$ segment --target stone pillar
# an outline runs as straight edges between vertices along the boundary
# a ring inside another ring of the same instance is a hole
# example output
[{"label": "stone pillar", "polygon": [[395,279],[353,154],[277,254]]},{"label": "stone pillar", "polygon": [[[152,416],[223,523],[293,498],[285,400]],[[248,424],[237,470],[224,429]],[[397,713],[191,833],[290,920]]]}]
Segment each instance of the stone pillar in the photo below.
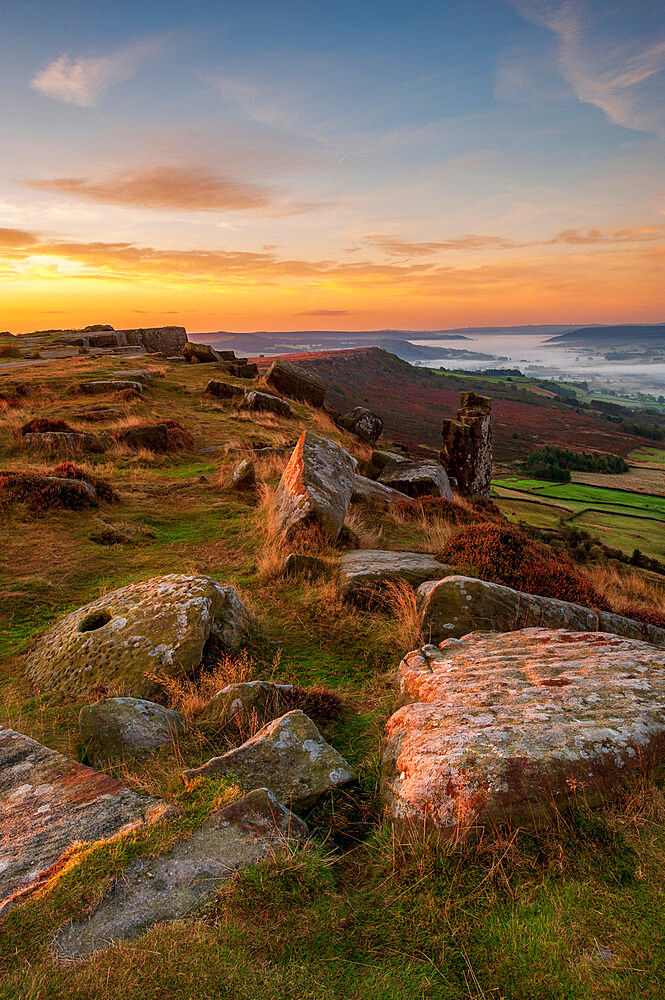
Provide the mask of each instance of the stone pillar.
[{"label": "stone pillar", "polygon": [[481,396],[471,391],[460,393],[460,407],[455,420],[444,419],[442,432],[443,448],[440,454],[441,463],[452,477],[456,478],[460,492],[465,495],[473,494],[483,497],[489,497],[492,466],[491,431],[491,397]]}]

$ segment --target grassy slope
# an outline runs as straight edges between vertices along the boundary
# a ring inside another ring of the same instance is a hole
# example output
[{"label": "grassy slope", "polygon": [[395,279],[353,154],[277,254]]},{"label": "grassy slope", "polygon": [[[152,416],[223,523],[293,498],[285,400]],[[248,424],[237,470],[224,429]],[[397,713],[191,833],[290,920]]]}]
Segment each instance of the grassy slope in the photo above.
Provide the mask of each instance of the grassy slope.
[{"label": "grassy slope", "polygon": [[[93,460],[99,474],[112,478],[122,497],[118,505],[105,505],[98,513],[109,521],[147,529],[153,535],[135,546],[98,547],[88,537],[97,524],[92,513],[4,513],[0,598],[0,720],[58,749],[75,754],[78,704],[34,691],[21,672],[29,642],[63,614],[107,589],[165,572],[206,572],[235,585],[263,623],[264,637],[255,650],[257,675],[331,685],[345,698],[346,714],[327,731],[332,742],[361,770],[361,790],[321,805],[309,819],[315,835],[308,850],[251,869],[230,882],[205,914],[151,932],[76,967],[58,967],[49,953],[50,934],[65,920],[85,912],[132,856],[165,848],[237,791],[214,781],[186,793],[177,777],[181,768],[206,758],[217,746],[215,733],[203,730],[122,775],[136,787],[177,799],[182,816],[112,844],[95,845],[73,856],[57,877],[0,923],[0,999],[77,1000],[204,998],[331,1000],[502,998],[517,1000],[661,997],[665,963],[661,929],[665,892],[665,805],[658,785],[649,779],[632,785],[612,809],[572,812],[537,839],[518,833],[490,833],[480,845],[404,852],[378,822],[376,791],[378,750],[383,721],[397,701],[391,678],[405,647],[392,618],[340,607],[330,585],[264,581],[257,570],[263,523],[253,502],[220,489],[218,478],[238,457],[233,453],[150,458],[122,454]],[[321,426],[319,416],[298,405],[295,424],[270,418],[242,419],[228,405],[201,399],[206,367],[171,367],[135,411],[146,417],[175,417],[194,433],[198,447],[222,442],[234,448],[250,440],[285,444],[307,424]],[[72,368],[57,363],[21,372],[49,386],[52,395],[38,413],[71,419],[81,400],[65,394]],[[27,467],[24,456],[13,450],[9,425],[32,414],[11,414],[0,437],[3,467]],[[423,541],[409,529],[393,528],[386,543],[420,548]],[[101,376],[122,364],[77,361],[77,371]],[[354,442],[327,427],[352,450]]]}]

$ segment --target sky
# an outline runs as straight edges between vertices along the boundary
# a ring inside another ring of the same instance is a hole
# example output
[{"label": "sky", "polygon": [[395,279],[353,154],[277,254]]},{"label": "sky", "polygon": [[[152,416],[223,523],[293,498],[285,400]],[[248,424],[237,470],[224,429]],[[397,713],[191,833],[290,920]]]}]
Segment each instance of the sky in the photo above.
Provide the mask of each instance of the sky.
[{"label": "sky", "polygon": [[86,0],[0,0],[0,328],[16,332],[109,323],[117,328],[177,324],[191,331],[286,329],[436,329],[493,324],[665,322],[665,5],[659,0],[410,0],[263,0],[96,4]]}]

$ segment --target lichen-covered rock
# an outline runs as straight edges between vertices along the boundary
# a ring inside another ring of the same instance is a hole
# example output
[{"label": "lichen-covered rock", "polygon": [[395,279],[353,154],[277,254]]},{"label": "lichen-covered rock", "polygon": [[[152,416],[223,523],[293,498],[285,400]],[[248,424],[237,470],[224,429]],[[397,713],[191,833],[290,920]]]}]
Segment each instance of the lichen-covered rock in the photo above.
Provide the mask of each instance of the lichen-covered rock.
[{"label": "lichen-covered rock", "polygon": [[577,631],[601,631],[643,640],[658,646],[665,646],[665,630],[649,624],[639,622],[608,612],[598,611],[569,602],[520,592],[498,584],[460,576],[449,576],[442,580],[423,583],[417,591],[418,608],[423,621],[423,633],[436,643],[450,637],[461,637],[472,631],[511,631],[532,626],[551,628],[564,628]]},{"label": "lichen-covered rock", "polygon": [[384,468],[379,478],[380,482],[410,497],[433,496],[439,496],[449,500],[454,499],[447,474],[441,466],[433,462],[417,461],[409,461],[389,465]]},{"label": "lichen-covered rock", "polygon": [[311,430],[305,430],[299,439],[277,487],[275,509],[277,524],[282,534],[289,538],[299,528],[315,524],[334,542],[338,537],[346,516],[352,493],[355,471],[355,460],[334,441]]},{"label": "lichen-covered rock", "polygon": [[304,822],[292,814],[265,788],[257,788],[244,797],[213,813],[189,839],[179,842],[167,853],[145,858],[137,858],[115,881],[110,890],[89,918],[81,922],[64,926],[54,937],[54,950],[60,959],[82,959],[119,940],[135,937],[157,924],[187,917],[216,896],[222,883],[239,869],[255,863],[287,845],[305,840],[309,831]]},{"label": "lichen-covered rock", "polygon": [[183,772],[183,779],[188,783],[197,779],[223,775],[232,776],[247,788],[261,784],[294,810],[310,807],[324,794],[355,779],[355,774],[348,763],[323,738],[314,723],[301,711],[296,709],[265,726],[247,742],[219,757],[213,758],[201,767]]},{"label": "lichen-covered rock", "polygon": [[411,461],[408,457],[402,453],[385,450],[376,449],[372,451],[371,460],[373,465],[381,469],[389,465]]},{"label": "lichen-covered rock", "polygon": [[182,355],[188,362],[207,363],[219,363],[222,359],[222,353],[217,352],[211,345],[195,343],[187,341],[182,348]]},{"label": "lichen-covered rock", "polygon": [[280,397],[255,390],[245,392],[243,404],[246,409],[262,412],[270,412],[283,417],[293,417],[293,411],[289,403]]},{"label": "lichen-covered rock", "polygon": [[386,507],[395,502],[403,499],[403,494],[396,490],[379,482],[374,481],[362,475],[355,473],[353,482],[352,503],[363,502]]},{"label": "lichen-covered rock", "polygon": [[281,567],[281,574],[284,576],[294,577],[315,578],[320,576],[326,573],[328,569],[327,563],[318,556],[294,552],[288,554],[283,560]]},{"label": "lichen-covered rock", "polygon": [[214,718],[223,722],[239,716],[244,720],[254,719],[260,726],[282,714],[284,707],[282,699],[285,694],[293,690],[293,686],[258,680],[231,684],[216,693],[206,711],[206,718]]},{"label": "lichen-covered rock", "polygon": [[147,351],[160,352],[167,356],[180,352],[187,341],[187,335],[184,327],[174,326],[166,326],[155,328],[139,328],[116,331],[119,335],[123,334],[128,345],[143,346]]},{"label": "lichen-covered rock", "polygon": [[37,433],[27,433],[23,435],[21,440],[24,447],[29,450],[40,450],[71,454],[94,453],[98,454],[104,452],[106,446],[104,440],[96,435],[82,432],[68,431],[48,431]]},{"label": "lichen-covered rock", "polygon": [[79,391],[85,394],[96,394],[106,392],[113,392],[122,391],[130,389],[138,393],[143,393],[143,384],[135,380],[90,380],[79,383]]},{"label": "lichen-covered rock", "polygon": [[383,420],[366,407],[358,406],[338,418],[338,425],[352,433],[364,443],[373,444],[379,439],[383,429]]},{"label": "lichen-covered rock", "polygon": [[233,587],[223,586],[211,578],[172,574],[137,583],[104,595],[67,616],[38,640],[27,659],[27,674],[42,691],[58,691],[71,696],[84,696],[101,688],[122,687],[135,694],[152,694],[155,686],[149,676],[154,673],[175,676],[193,673],[200,664],[205,644],[211,636],[226,650],[238,649],[250,623],[249,615]]},{"label": "lichen-covered rock", "polygon": [[475,633],[409,653],[399,666],[404,695],[413,702],[397,710],[386,725],[387,742],[383,755],[383,793],[393,821],[407,832],[420,836],[429,829],[447,838],[488,822],[505,820],[533,826],[576,794],[590,803],[600,792],[606,793],[631,770],[662,761],[665,748],[665,652],[642,642],[609,635],[534,628],[500,634]]},{"label": "lichen-covered rock", "polygon": [[221,380],[211,380],[207,383],[204,393],[222,399],[232,399],[245,396],[245,390],[243,388]]},{"label": "lichen-covered rock", "polygon": [[266,382],[287,397],[318,407],[323,405],[325,394],[325,384],[321,378],[302,364],[277,359],[271,365],[266,374]]},{"label": "lichen-covered rock", "polygon": [[256,469],[254,463],[251,459],[243,459],[234,469],[231,474],[230,481],[232,486],[237,489],[253,489],[256,485]]},{"label": "lichen-covered rock", "polygon": [[22,734],[0,726],[0,913],[9,908],[19,896],[48,877],[48,871],[75,842],[105,839],[160,818],[170,810],[160,801],[136,793],[105,774],[101,774],[50,749]]},{"label": "lichen-covered rock", "polygon": [[185,718],[182,713],[143,699],[120,697],[106,699],[83,707],[79,714],[79,730],[88,759],[98,766],[103,766],[106,762],[131,757],[141,757],[164,745],[172,742],[185,729]]},{"label": "lichen-covered rock", "polygon": [[460,393],[460,406],[456,420],[443,420],[441,462],[455,479],[462,494],[473,494],[483,497],[489,497],[492,467],[491,414],[491,398],[470,391]]},{"label": "lichen-covered rock", "polygon": [[402,551],[372,550],[357,549],[344,553],[339,559],[339,576],[340,592],[345,599],[364,603],[378,596],[387,582],[402,580],[416,587],[426,581],[442,578],[449,573],[449,567],[439,562],[430,554]]}]

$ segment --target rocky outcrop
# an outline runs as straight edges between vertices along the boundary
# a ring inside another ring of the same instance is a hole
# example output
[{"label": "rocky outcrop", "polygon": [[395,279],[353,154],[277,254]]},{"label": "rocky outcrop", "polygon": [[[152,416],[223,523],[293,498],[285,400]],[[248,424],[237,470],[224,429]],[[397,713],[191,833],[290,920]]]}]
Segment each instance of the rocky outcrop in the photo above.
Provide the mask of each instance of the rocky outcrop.
[{"label": "rocky outcrop", "polygon": [[79,391],[85,394],[97,394],[107,392],[115,392],[127,390],[132,390],[138,393],[143,393],[144,388],[142,383],[136,380],[124,379],[108,379],[104,380],[90,380],[79,383]]},{"label": "rocky outcrop", "polygon": [[226,722],[236,717],[244,722],[254,721],[260,726],[282,714],[284,709],[282,700],[285,694],[293,690],[293,686],[258,680],[234,683],[217,692],[206,710],[206,718],[213,718],[221,722]]},{"label": "rocky outcrop", "polygon": [[380,482],[408,496],[416,498],[423,496],[439,496],[449,500],[454,499],[447,474],[441,466],[433,462],[417,461],[409,461],[389,465],[384,468],[379,478]]},{"label": "rocky outcrop", "polygon": [[260,412],[270,412],[282,417],[293,417],[293,411],[288,402],[280,397],[254,390],[245,392],[243,406],[247,409]]},{"label": "rocky outcrop", "polygon": [[143,757],[162,746],[171,743],[185,729],[185,718],[183,714],[153,702],[142,699],[117,697],[100,701],[82,708],[79,714],[79,731],[88,760],[98,766],[102,766],[111,761],[133,757]]},{"label": "rocky outcrop", "polygon": [[288,538],[300,528],[316,525],[333,542],[337,539],[345,519],[352,493],[355,470],[355,460],[334,441],[311,430],[305,430],[299,439],[278,485],[275,506],[276,519],[280,532]]},{"label": "rocky outcrop", "polygon": [[337,422],[341,427],[353,434],[361,441],[367,444],[374,444],[381,435],[383,428],[383,423],[382,419],[365,407],[357,406],[347,413],[340,416]]},{"label": "rocky outcrop", "polygon": [[216,896],[222,883],[239,869],[254,864],[289,844],[304,841],[308,833],[305,823],[290,813],[266,788],[258,788],[244,797],[213,813],[189,839],[178,842],[170,852],[146,858],[138,858],[115,881],[110,890],[87,920],[63,927],[54,938],[54,950],[59,959],[82,959],[117,941],[137,936],[156,924],[188,917]]},{"label": "rocky outcrop", "polygon": [[398,500],[404,499],[402,493],[383,484],[355,473],[353,483],[352,502],[363,502],[386,507]]},{"label": "rocky outcrop", "polygon": [[104,439],[97,435],[82,432],[70,431],[47,431],[39,433],[27,433],[23,435],[21,440],[24,447],[28,450],[38,450],[68,454],[99,454],[105,451],[106,445]]},{"label": "rocky outcrop", "polygon": [[402,580],[415,587],[426,581],[439,579],[449,574],[450,568],[439,562],[431,555],[416,552],[358,549],[345,552],[339,559],[339,583],[342,596],[357,603],[370,603],[379,596],[386,583]]},{"label": "rocky outcrop", "polygon": [[0,913],[9,908],[21,895],[47,878],[50,869],[67,849],[77,842],[106,839],[160,818],[168,811],[163,803],[136,793],[110,777],[72,760],[11,729],[0,727]]},{"label": "rocky outcrop", "polygon": [[565,601],[523,593],[501,585],[462,576],[448,576],[444,580],[427,582],[420,586],[417,593],[418,607],[422,617],[423,634],[436,643],[446,638],[463,636],[472,631],[510,631],[532,626],[580,631],[600,631],[643,640],[665,648],[665,629],[639,622],[608,612],[598,611]]},{"label": "rocky outcrop", "polygon": [[457,481],[460,492],[467,495],[472,494],[483,497],[489,497],[492,467],[491,418],[491,398],[471,392],[461,392],[460,397],[460,406],[456,420],[444,419],[442,432],[443,444],[441,455],[441,463]]},{"label": "rocky outcrop", "polygon": [[255,465],[251,459],[243,459],[234,469],[231,474],[230,481],[231,486],[237,489],[245,490],[254,488],[257,482]]},{"label": "rocky outcrop", "polygon": [[191,675],[200,665],[205,645],[211,637],[225,650],[238,650],[246,635],[251,618],[233,587],[221,585],[210,577],[201,576],[169,575],[134,584],[105,595],[69,614],[38,640],[27,659],[27,673],[41,691],[59,691],[70,696],[85,696],[101,688],[125,688],[129,693],[152,694],[156,685],[149,679],[152,674]]},{"label": "rocky outcrop", "polygon": [[211,345],[195,343],[187,341],[182,348],[182,355],[188,362],[207,363],[218,363],[224,359],[224,353],[230,353],[233,356],[227,360],[232,360],[236,357],[233,352],[217,352]]},{"label": "rocky outcrop", "polygon": [[608,792],[632,770],[662,760],[665,747],[665,652],[642,642],[600,633],[579,633],[535,628],[501,634],[473,634],[409,653],[399,666],[403,693],[412,702],[399,709],[386,724],[387,741],[383,755],[383,792],[390,815],[401,830],[418,837],[431,830],[444,837],[461,835],[475,827],[506,820],[532,826],[576,795],[588,802]]},{"label": "rocky outcrop", "polygon": [[234,777],[245,787],[250,788],[261,782],[281,801],[298,810],[311,806],[323,795],[355,779],[355,774],[345,760],[325,741],[312,721],[302,711],[295,709],[265,726],[247,742],[219,757],[213,758],[202,766],[182,773],[187,784],[197,779],[224,775]]},{"label": "rocky outcrop", "polygon": [[207,384],[204,390],[205,394],[212,395],[218,398],[225,399],[232,399],[245,396],[245,391],[243,388],[221,380],[210,380]]},{"label": "rocky outcrop", "polygon": [[124,335],[127,344],[131,345],[142,346],[148,351],[161,353],[167,356],[180,353],[187,342],[187,335],[184,327],[174,326],[165,326],[167,327],[130,329],[116,332]]},{"label": "rocky outcrop", "polygon": [[323,405],[325,394],[325,384],[322,379],[303,365],[292,362],[277,359],[271,365],[266,374],[266,382],[279,392],[288,397],[318,407]]}]

